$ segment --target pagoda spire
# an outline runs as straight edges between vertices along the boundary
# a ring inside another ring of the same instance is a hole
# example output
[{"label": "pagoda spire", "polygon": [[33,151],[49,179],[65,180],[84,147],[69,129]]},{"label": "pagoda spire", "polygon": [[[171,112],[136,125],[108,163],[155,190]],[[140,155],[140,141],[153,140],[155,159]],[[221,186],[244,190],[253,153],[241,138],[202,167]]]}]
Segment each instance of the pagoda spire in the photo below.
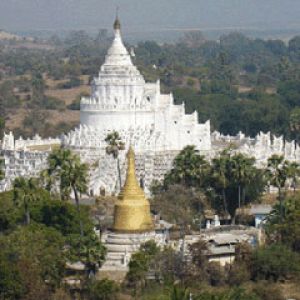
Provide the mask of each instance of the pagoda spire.
[{"label": "pagoda spire", "polygon": [[150,211],[150,204],[146,197],[144,192],[140,186],[139,186],[135,171],[135,155],[132,147],[130,146],[127,156],[128,163],[126,180],[123,188],[119,196],[118,202],[115,205],[113,230],[117,232],[125,232],[129,233],[140,232],[146,232],[153,231],[153,224]]},{"label": "pagoda spire", "polygon": [[115,21],[113,27],[115,31],[119,30],[119,32],[121,28],[121,24],[119,18],[119,7],[117,7],[116,10],[116,16]]},{"label": "pagoda spire", "polygon": [[119,198],[122,200],[128,200],[126,199],[135,200],[142,200],[146,199],[145,193],[144,192],[140,186],[136,177],[135,166],[135,155],[132,146],[130,146],[128,151],[127,156],[128,163],[126,180],[123,188],[120,194],[119,193]]}]

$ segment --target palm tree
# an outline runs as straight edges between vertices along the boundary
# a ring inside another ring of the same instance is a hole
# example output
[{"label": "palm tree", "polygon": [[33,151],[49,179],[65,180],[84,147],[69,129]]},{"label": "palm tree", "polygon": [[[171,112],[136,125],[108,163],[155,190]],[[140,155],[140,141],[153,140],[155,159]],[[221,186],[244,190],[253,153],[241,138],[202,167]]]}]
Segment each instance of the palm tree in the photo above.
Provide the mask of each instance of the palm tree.
[{"label": "palm tree", "polygon": [[85,266],[86,271],[88,276],[96,273],[97,267],[101,266],[105,258],[106,252],[106,248],[102,244],[98,237],[94,234],[79,238],[76,236],[71,236],[68,241],[69,245],[68,250],[66,254],[68,259],[71,261],[81,261]]},{"label": "palm tree", "polygon": [[170,300],[187,300],[191,299],[191,295],[188,289],[186,288],[179,287],[175,285],[174,285],[170,295]]},{"label": "palm tree", "polygon": [[167,174],[166,178],[165,183],[170,184],[179,183],[189,187],[194,186],[202,186],[204,182],[203,181],[207,172],[208,172],[209,166],[208,162],[205,160],[204,156],[199,155],[198,150],[193,145],[189,145],[184,148],[176,157],[174,160],[172,170]]},{"label": "palm tree", "polygon": [[218,158],[214,158],[212,161],[212,170],[211,168],[212,173],[212,177],[216,182],[216,184],[220,186],[222,190],[222,194],[224,209],[227,214],[228,212],[228,208],[226,196],[226,187],[227,189],[229,183],[228,172],[228,168],[230,163],[231,157],[230,153],[226,150],[221,153],[221,154]]},{"label": "palm tree", "polygon": [[71,190],[68,184],[66,184],[62,175],[63,169],[67,169],[70,164],[69,162],[73,160],[73,153],[68,149],[60,149],[62,148],[54,150],[49,156],[48,161],[48,169],[42,172],[42,176],[46,185],[46,189],[50,191],[54,187],[59,186],[59,190],[61,199],[64,200],[70,199],[69,198]]},{"label": "palm tree", "polygon": [[300,167],[298,163],[294,162],[285,161],[285,165],[287,173],[287,177],[292,180],[293,191],[295,195],[297,180],[300,174]]},{"label": "palm tree", "polygon": [[38,186],[37,188],[37,183],[36,179],[31,178],[29,179],[23,178],[25,177],[15,178],[13,185],[13,199],[16,205],[19,206],[23,206],[25,211],[25,220],[27,225],[31,224],[30,223],[30,205],[35,202],[38,201],[37,192]]},{"label": "palm tree", "polygon": [[108,134],[106,138],[105,137],[105,142],[108,144],[106,148],[106,152],[108,155],[112,155],[115,160],[116,160],[117,164],[117,168],[119,180],[119,187],[121,191],[122,186],[121,171],[120,167],[119,154],[120,151],[125,149],[125,145],[117,131],[113,131],[112,133]]},{"label": "palm tree", "polygon": [[234,155],[232,158],[232,169],[231,171],[233,176],[233,180],[234,180],[238,187],[238,206],[240,209],[241,205],[241,195],[244,194],[244,190],[246,186],[247,183],[250,183],[253,176],[255,159],[247,157],[241,153]]},{"label": "palm tree", "polygon": [[57,180],[60,187],[60,193],[62,199],[66,199],[70,197],[71,192],[73,192],[75,199],[76,204],[79,217],[80,227],[80,233],[83,237],[83,226],[80,215],[80,199],[79,195],[87,193],[88,183],[87,179],[88,175],[88,165],[84,163],[81,163],[79,156],[73,153],[68,149],[59,149],[53,151],[49,156],[48,160],[49,166],[47,173],[51,176]]},{"label": "palm tree", "polygon": [[280,211],[281,219],[283,214],[282,197],[281,193],[282,189],[285,185],[288,176],[287,169],[287,165],[285,161],[284,162],[284,157],[279,155],[273,154],[268,160],[267,168],[266,173],[267,171],[267,176],[271,185],[277,187],[278,189],[278,196],[280,203]]}]

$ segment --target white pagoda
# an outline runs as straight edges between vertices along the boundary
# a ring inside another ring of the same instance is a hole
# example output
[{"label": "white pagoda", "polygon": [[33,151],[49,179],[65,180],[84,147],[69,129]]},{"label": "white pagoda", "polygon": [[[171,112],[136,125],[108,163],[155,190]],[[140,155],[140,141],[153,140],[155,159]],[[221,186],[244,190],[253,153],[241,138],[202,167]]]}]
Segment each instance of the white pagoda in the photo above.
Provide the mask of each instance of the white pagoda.
[{"label": "white pagoda", "polygon": [[98,77],[94,78],[91,89],[91,98],[82,98],[80,109],[80,128],[70,133],[65,142],[69,145],[74,147],[105,148],[106,144],[104,140],[109,132],[116,131],[120,134],[127,146],[131,143],[137,153],[141,154],[150,151],[178,151],[187,145],[195,145],[199,150],[206,151],[211,150],[210,121],[199,125],[197,112],[186,114],[184,104],[175,106],[172,94],[163,95],[160,91],[160,82],[152,83],[146,83],[142,75],[133,63],[130,55],[122,42],[119,19],[117,18],[114,24],[114,30],[115,36],[112,44],[108,51],[104,63],[101,67]]}]

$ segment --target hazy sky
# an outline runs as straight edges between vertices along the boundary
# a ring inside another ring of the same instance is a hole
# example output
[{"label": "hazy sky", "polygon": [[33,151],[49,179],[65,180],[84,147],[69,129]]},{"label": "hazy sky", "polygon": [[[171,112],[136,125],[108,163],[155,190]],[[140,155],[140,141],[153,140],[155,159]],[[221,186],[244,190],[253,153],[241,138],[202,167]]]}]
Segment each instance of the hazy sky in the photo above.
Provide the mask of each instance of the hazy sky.
[{"label": "hazy sky", "polygon": [[300,28],[300,0],[0,0],[0,28],[13,31],[40,30],[82,29],[93,30],[100,28],[110,28],[114,18],[116,6],[120,6],[120,16],[124,29],[129,32],[133,32],[169,29],[199,28],[205,29],[231,27],[238,28],[249,27],[254,29],[269,28]]}]

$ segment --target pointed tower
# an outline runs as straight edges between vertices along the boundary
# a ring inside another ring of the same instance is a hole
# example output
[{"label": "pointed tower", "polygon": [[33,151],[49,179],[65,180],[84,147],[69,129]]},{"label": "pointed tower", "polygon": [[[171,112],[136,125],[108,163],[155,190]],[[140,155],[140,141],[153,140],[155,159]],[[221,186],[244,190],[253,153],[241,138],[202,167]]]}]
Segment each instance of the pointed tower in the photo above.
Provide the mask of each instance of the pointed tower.
[{"label": "pointed tower", "polygon": [[119,202],[115,205],[114,220],[114,224],[113,229],[115,232],[130,233],[141,233],[146,232],[153,231],[154,228],[150,212],[150,205],[148,200],[147,200],[144,192],[139,185],[136,177],[135,170],[135,157],[133,149],[130,147],[127,155],[128,163],[127,172],[127,176],[124,187],[119,195]]},{"label": "pointed tower", "polygon": [[119,19],[116,15],[116,19],[113,25],[114,33],[114,39],[112,44],[107,53],[104,65],[107,66],[119,66],[117,67],[124,66],[133,66],[130,56],[126,48],[123,43],[121,35],[121,24]]}]

